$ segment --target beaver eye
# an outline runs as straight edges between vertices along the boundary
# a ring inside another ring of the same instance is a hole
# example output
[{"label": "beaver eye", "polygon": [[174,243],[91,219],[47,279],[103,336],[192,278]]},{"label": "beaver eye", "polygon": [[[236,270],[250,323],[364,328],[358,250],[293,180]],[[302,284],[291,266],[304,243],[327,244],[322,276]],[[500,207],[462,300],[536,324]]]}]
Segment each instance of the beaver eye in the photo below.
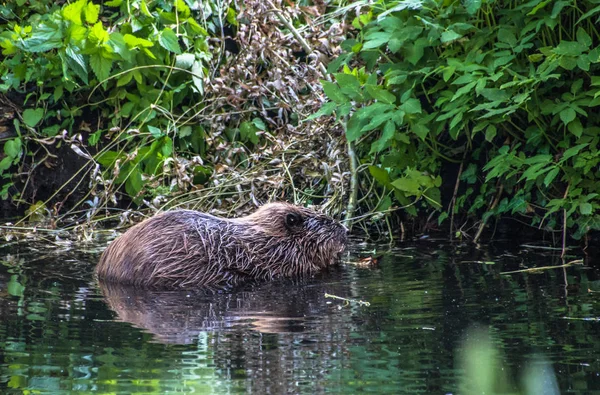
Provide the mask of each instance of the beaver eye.
[{"label": "beaver eye", "polygon": [[286,215],[285,222],[286,226],[289,228],[297,227],[297,226],[301,225],[302,222],[302,218],[299,214],[295,213],[289,213]]}]

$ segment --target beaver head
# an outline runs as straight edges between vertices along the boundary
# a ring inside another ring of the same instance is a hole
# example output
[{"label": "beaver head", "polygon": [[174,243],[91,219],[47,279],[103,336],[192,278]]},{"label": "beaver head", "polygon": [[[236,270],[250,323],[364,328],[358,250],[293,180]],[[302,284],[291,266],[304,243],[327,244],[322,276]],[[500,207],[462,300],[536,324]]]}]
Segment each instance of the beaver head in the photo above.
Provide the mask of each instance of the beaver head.
[{"label": "beaver head", "polygon": [[332,264],[339,258],[345,247],[347,229],[332,218],[309,209],[285,203],[269,203],[248,216],[232,219],[221,218],[191,210],[177,210],[165,212],[134,226],[110,245],[103,254],[96,269],[98,277],[105,280],[148,286],[181,287],[200,285],[232,285],[247,279],[264,279],[314,273]]},{"label": "beaver head", "polygon": [[[347,229],[338,222],[327,216],[306,208],[284,203],[271,203],[261,207],[251,215],[233,221],[248,225],[265,235],[280,243],[290,249],[289,254],[284,254],[289,261],[307,259],[307,264],[312,264],[319,267],[324,267],[334,262],[345,249]],[[301,266],[300,262],[295,265]]]}]

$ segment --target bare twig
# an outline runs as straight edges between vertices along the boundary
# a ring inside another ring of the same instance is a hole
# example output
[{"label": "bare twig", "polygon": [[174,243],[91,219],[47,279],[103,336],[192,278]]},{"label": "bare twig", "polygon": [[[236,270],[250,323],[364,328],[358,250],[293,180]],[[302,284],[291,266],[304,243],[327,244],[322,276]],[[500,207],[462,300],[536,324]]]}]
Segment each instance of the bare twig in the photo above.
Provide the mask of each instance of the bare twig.
[{"label": "bare twig", "polygon": [[[563,221],[562,242],[562,249],[561,256],[563,259],[566,253],[566,246],[567,224],[567,213],[566,209],[563,209]],[[570,184],[568,184],[565,191],[564,196],[563,194],[563,199],[567,198],[570,187]]]},{"label": "bare twig", "polygon": [[[487,211],[490,211],[494,209],[497,205],[499,201],[503,191],[503,185],[499,185],[499,188],[497,193],[493,201]],[[477,243],[486,225],[486,220],[482,220],[482,221],[476,234],[474,238],[474,243]]]},{"label": "bare twig", "polygon": [[325,298],[329,298],[346,301],[345,305],[347,305],[350,303],[356,303],[362,306],[370,306],[370,302],[359,300],[346,298],[338,296],[325,293]]},{"label": "bare twig", "polygon": [[560,268],[564,268],[575,265],[579,264],[583,264],[584,261],[581,259],[577,259],[579,260],[574,260],[562,265],[548,266],[538,267],[519,270],[506,272],[501,272],[500,274],[504,275],[511,274],[527,272],[534,272],[546,270],[550,270]]}]

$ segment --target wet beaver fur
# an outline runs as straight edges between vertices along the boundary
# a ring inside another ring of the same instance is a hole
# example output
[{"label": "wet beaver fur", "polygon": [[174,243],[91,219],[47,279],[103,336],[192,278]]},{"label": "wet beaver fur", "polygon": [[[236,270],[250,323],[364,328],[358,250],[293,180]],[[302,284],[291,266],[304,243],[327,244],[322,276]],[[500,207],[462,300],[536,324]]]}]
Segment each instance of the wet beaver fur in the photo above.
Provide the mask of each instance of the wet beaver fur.
[{"label": "wet beaver fur", "polygon": [[96,269],[97,276],[101,280],[147,287],[175,288],[205,285],[216,286],[234,285],[248,279],[264,279],[314,273],[332,264],[339,258],[345,247],[347,230],[344,226],[327,216],[308,209],[285,203],[271,203],[261,207],[252,214],[241,218],[227,219],[191,210],[177,210],[165,212],[137,224],[111,243],[102,255]]}]

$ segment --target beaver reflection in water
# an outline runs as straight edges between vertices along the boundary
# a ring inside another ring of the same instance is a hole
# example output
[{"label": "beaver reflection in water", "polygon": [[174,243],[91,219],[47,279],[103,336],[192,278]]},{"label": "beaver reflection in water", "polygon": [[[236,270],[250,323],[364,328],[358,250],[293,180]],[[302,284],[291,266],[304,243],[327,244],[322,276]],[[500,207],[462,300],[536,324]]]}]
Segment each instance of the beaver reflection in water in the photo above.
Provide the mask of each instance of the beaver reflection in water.
[{"label": "beaver reflection in water", "polygon": [[190,210],[177,210],[165,212],[135,225],[109,245],[102,255],[96,269],[97,276],[105,281],[153,287],[189,287],[203,285],[225,286],[237,284],[246,279],[264,279],[314,273],[332,264],[339,258],[345,247],[347,229],[329,217],[309,209],[283,203],[271,203],[261,207],[251,215],[233,219],[226,219]]}]

